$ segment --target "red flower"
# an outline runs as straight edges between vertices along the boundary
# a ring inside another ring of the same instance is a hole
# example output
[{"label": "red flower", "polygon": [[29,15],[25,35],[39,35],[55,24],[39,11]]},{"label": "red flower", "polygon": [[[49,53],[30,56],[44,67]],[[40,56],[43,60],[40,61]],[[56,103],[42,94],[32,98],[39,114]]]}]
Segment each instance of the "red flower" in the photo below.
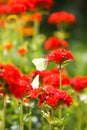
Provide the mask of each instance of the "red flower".
[{"label": "red flower", "polygon": [[40,75],[39,76],[41,82],[43,80],[43,76],[44,77],[50,73],[48,70],[46,70],[40,71],[36,70],[32,72],[29,76],[30,80],[32,81],[36,75]]},{"label": "red flower", "polygon": [[62,22],[69,23],[74,23],[75,21],[75,16],[72,14],[68,13],[64,11],[60,12],[55,12],[51,14],[48,18],[48,22],[51,24],[58,24]]},{"label": "red flower", "polygon": [[5,12],[5,5],[0,5],[0,15],[3,15]]},{"label": "red flower", "polygon": [[70,85],[70,77],[66,74],[62,74],[62,84],[63,86]]},{"label": "red flower", "polygon": [[45,101],[46,99],[46,94],[45,93],[41,93],[43,94],[39,95],[38,99],[39,97],[39,106],[40,108]]},{"label": "red flower", "polygon": [[87,76],[77,76],[73,78],[72,77],[71,83],[72,87],[76,90],[74,91],[81,92],[82,92],[83,89],[87,87]]},{"label": "red flower", "polygon": [[26,5],[24,3],[20,2],[15,2],[7,5],[11,7],[10,13],[22,13],[26,11],[27,9]]},{"label": "red flower", "polygon": [[69,60],[74,60],[74,58],[72,54],[69,50],[61,49],[56,49],[58,50],[54,50],[49,53],[46,57],[46,60],[49,64],[50,61],[54,61],[56,63],[61,64],[66,61]]},{"label": "red flower", "polygon": [[11,64],[5,64],[4,67],[4,79],[6,80],[7,84],[10,84],[16,81],[17,81],[17,80],[20,76],[20,72],[18,68],[15,66]]},{"label": "red flower", "polygon": [[42,19],[42,14],[40,13],[34,13],[36,14],[32,14],[30,18],[30,21],[39,21],[39,23]]},{"label": "red flower", "polygon": [[25,55],[28,51],[29,50],[25,47],[21,47],[18,49],[18,53],[21,55]]},{"label": "red flower", "polygon": [[[43,78],[43,84],[46,85],[46,84],[54,86],[54,88],[58,88],[60,85],[60,74],[58,73],[53,73],[55,74],[51,73],[50,74],[44,77]],[[70,79],[68,75],[64,74],[62,74],[62,84],[63,86],[68,85],[70,85]]]},{"label": "red flower", "polygon": [[0,78],[4,78],[4,64],[0,64]]},{"label": "red flower", "polygon": [[34,11],[37,7],[36,0],[24,0],[25,3],[29,10]]},{"label": "red flower", "polygon": [[60,48],[61,47],[68,48],[68,44],[65,40],[59,39],[55,37],[51,37],[45,42],[44,46],[45,50],[54,49]]},{"label": "red flower", "polygon": [[4,45],[3,44],[3,48],[8,50],[12,48],[13,46],[13,44],[12,43],[8,43]]},{"label": "red flower", "polygon": [[39,105],[42,106],[43,103],[47,104],[51,106],[52,106],[67,105],[69,107],[71,105],[72,101],[72,96],[65,91],[61,90],[54,89],[54,87],[50,86],[44,86],[41,93],[39,97],[40,103],[39,101]]},{"label": "red flower", "polygon": [[4,94],[3,87],[0,83],[0,96],[3,96]]},{"label": "red flower", "polygon": [[57,94],[50,96],[47,100],[47,104],[51,106],[56,106],[58,103],[58,97],[55,95]]},{"label": "red flower", "polygon": [[32,12],[33,10],[41,8],[50,9],[53,3],[53,0],[26,0],[26,2],[25,2],[28,7]]},{"label": "red flower", "polygon": [[47,9],[50,9],[53,3],[53,0],[37,0],[37,4]]},{"label": "red flower", "polygon": [[0,27],[4,27],[5,23],[4,19],[0,19]]},{"label": "red flower", "polygon": [[33,89],[28,93],[30,98],[37,98],[40,93],[41,88],[40,87],[36,89]]},{"label": "red flower", "polygon": [[17,98],[22,98],[24,95],[28,94],[26,93],[32,89],[32,87],[30,83],[29,77],[27,75],[23,75],[23,74],[19,77],[21,78],[19,78],[14,82],[12,82],[14,83],[10,85],[10,90],[13,95]]},{"label": "red flower", "polygon": [[14,1],[10,3],[3,5],[0,6],[0,14],[2,15],[6,13],[13,13],[11,14],[18,13],[22,13],[26,11],[27,9],[27,7],[25,3],[26,2],[20,1],[16,0],[18,1]]}]

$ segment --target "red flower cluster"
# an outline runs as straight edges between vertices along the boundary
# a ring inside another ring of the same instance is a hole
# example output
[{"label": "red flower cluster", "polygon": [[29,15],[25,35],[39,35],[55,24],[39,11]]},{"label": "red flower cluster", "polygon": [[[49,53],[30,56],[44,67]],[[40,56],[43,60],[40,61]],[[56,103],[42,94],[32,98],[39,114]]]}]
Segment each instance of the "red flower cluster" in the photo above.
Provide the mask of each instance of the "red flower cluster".
[{"label": "red flower cluster", "polygon": [[22,13],[26,11],[27,9],[27,8],[24,2],[20,1],[14,1],[14,2],[4,5],[0,5],[0,15],[2,15],[6,13],[8,14],[11,13],[13,14],[18,13]]},{"label": "red flower cluster", "polygon": [[51,0],[14,0],[14,1],[4,5],[0,5],[0,15],[2,15],[6,13],[8,14],[9,13],[15,14],[16,13],[22,13],[27,11],[28,10],[32,10],[32,11],[36,9],[42,7],[40,8],[50,9],[51,5],[52,7],[53,1]]},{"label": "red flower cluster", "polygon": [[87,87],[87,76],[77,76],[73,78],[72,77],[71,84],[75,91],[80,92],[82,92],[83,89]]},{"label": "red flower cluster", "polygon": [[[11,94],[15,96],[17,98],[22,98],[26,93],[28,91],[31,89],[32,89],[29,78],[27,75],[24,75],[20,74],[20,72],[18,68],[13,65],[9,64],[1,64],[0,67],[0,80],[2,84],[0,85],[2,85],[2,89],[4,92],[4,94]],[[3,79],[4,81],[4,86],[3,83]]]},{"label": "red flower cluster", "polygon": [[68,13],[64,11],[60,12],[55,12],[51,14],[48,18],[48,23],[53,24],[58,24],[62,22],[69,23],[74,23],[75,21],[75,16],[72,14]]},{"label": "red flower cluster", "polygon": [[[59,88],[60,84],[60,74],[52,74],[51,72],[51,74],[44,77],[43,80],[43,84],[46,84],[54,86],[55,88]],[[70,79],[68,75],[64,74],[62,74],[62,86],[70,85]]]},{"label": "red flower cluster", "polygon": [[[53,88],[58,88],[60,85],[60,76],[59,69],[57,68],[53,68],[55,69],[40,71],[33,71],[30,75],[30,77],[29,75],[31,82],[33,78],[37,75],[39,75],[40,83],[43,85],[51,85],[55,87]],[[63,86],[70,85],[70,79],[68,75],[66,74],[62,74],[62,84]]]},{"label": "red flower cluster", "polygon": [[35,21],[39,21],[39,23],[42,19],[42,14],[40,13],[34,13],[36,14],[32,14],[30,18],[30,21],[33,21],[31,22]]},{"label": "red flower cluster", "polygon": [[46,86],[42,87],[42,88],[41,92],[38,97],[39,99],[39,106],[41,107],[43,103],[44,105],[44,103],[49,105],[53,107],[56,106],[63,105],[67,105],[69,107],[70,106],[72,102],[72,98],[70,94],[69,95],[66,91],[60,90],[53,89],[55,88],[52,86]]},{"label": "red flower cluster", "polygon": [[14,82],[10,85],[10,90],[13,95],[17,98],[21,98],[25,95],[28,94],[26,93],[32,89],[30,82],[29,77],[26,75],[21,74],[20,77],[21,78],[19,78]]},{"label": "red flower cluster", "polygon": [[46,60],[49,64],[50,61],[54,61],[55,63],[62,64],[66,61],[69,60],[74,60],[74,58],[72,54],[69,50],[61,49],[56,49],[58,50],[54,50],[49,53],[46,57]]},{"label": "red flower cluster", "polygon": [[61,47],[65,48],[69,48],[67,47],[69,46],[67,41],[54,37],[52,37],[48,38],[49,39],[45,42],[44,46],[45,50],[53,49],[57,49]]},{"label": "red flower cluster", "polygon": [[38,9],[41,8],[50,9],[53,3],[53,0],[26,0],[26,2],[30,10],[32,10],[32,11],[38,8]]}]

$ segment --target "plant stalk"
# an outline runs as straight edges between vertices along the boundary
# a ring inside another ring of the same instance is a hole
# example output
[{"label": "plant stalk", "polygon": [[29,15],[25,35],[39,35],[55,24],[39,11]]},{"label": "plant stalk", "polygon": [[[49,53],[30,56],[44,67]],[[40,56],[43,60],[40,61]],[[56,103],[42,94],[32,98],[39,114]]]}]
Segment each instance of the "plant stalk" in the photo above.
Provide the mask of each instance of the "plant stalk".
[{"label": "plant stalk", "polygon": [[82,130],[81,128],[82,122],[82,121],[81,117],[82,119],[81,114],[80,104],[79,97],[77,95],[78,105],[79,103],[77,110],[78,108],[78,130]]},{"label": "plant stalk", "polygon": [[6,107],[6,103],[7,99],[6,94],[3,99],[3,104],[2,117],[2,130],[5,130],[5,121],[6,115],[5,117]]},{"label": "plant stalk", "polygon": [[32,111],[31,106],[29,110],[30,115],[29,120],[29,130],[32,130]]},{"label": "plant stalk", "polygon": [[23,126],[24,128],[23,124],[24,126],[23,121],[23,104],[21,100],[20,103],[20,130],[22,130],[24,129]]}]

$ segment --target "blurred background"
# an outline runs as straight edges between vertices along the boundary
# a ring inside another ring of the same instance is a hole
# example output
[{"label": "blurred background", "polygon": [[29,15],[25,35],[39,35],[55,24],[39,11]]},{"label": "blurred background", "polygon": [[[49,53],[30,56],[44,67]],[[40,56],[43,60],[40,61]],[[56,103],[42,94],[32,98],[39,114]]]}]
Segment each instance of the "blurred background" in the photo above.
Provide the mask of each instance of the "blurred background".
[{"label": "blurred background", "polygon": [[[73,0],[75,1],[69,0],[54,0],[54,3],[52,7],[46,15],[43,15],[43,19],[40,23],[40,27],[39,31],[41,35],[38,37],[41,42],[42,42],[37,51],[35,54],[30,50],[32,46],[31,45],[33,31],[32,28],[29,35],[26,35],[25,34],[23,38],[16,29],[16,32],[7,31],[3,32],[3,30],[0,30],[0,35],[3,38],[0,38],[1,42],[3,39],[3,44],[7,39],[15,42],[13,44],[17,46],[12,50],[7,53],[7,50],[4,50],[4,53],[1,46],[0,49],[1,52],[0,55],[0,62],[6,62],[13,63],[19,67],[21,71],[22,72],[28,74],[33,70],[35,69],[34,64],[33,66],[31,62],[33,57],[34,59],[36,55],[38,57],[43,57],[45,52],[43,48],[44,41],[51,36],[53,36],[53,32],[57,30],[56,26],[48,24],[47,20],[49,15],[53,12],[60,11],[66,11],[70,13],[73,13],[76,17],[76,22],[68,29],[69,37],[66,38],[66,39],[69,43],[70,48],[69,48],[72,52],[75,58],[75,61],[69,65],[67,66],[68,74],[72,77],[79,75],[82,76],[87,76],[87,0]],[[26,106],[26,103],[24,107],[24,111],[25,115],[24,114],[25,121],[24,119],[25,126],[24,130],[28,130],[28,126],[29,118],[28,120],[29,115],[27,115],[27,111],[29,111],[29,114],[31,114],[30,107],[33,109],[32,116],[33,125],[32,130],[47,130],[48,128],[46,120],[43,120],[43,118],[41,118],[41,114],[37,107],[37,101]],[[8,101],[6,113],[8,115],[6,118],[6,129],[4,130],[19,130],[19,121],[18,117],[19,113],[19,105],[17,101],[13,98],[11,103]],[[67,115],[67,117],[65,130],[78,130],[76,122],[77,122],[77,115],[74,114],[77,113],[76,105],[77,107],[78,105],[79,104],[75,104],[76,106],[72,106],[72,107],[65,111],[65,113],[69,113],[69,119]],[[82,119],[83,121],[82,130],[87,130],[87,97],[86,99],[86,103],[83,103],[82,101],[81,106],[82,114],[84,118]],[[21,46],[21,42],[24,42],[24,46],[22,47],[27,47],[29,50],[29,54],[28,52],[27,57],[25,56],[19,56],[16,51]],[[0,4],[5,4],[12,1],[13,0],[0,0]],[[2,106],[3,104],[1,98],[0,101],[0,120],[2,116],[1,113]],[[19,27],[20,21],[18,22],[16,26],[20,31]],[[31,23],[26,23],[30,26],[33,24]],[[2,36],[2,31],[4,35]],[[10,38],[7,38],[7,34],[8,36]],[[1,121],[0,123],[0,128],[1,126]],[[36,105],[36,108],[33,106]],[[8,29],[6,28],[8,31],[9,29],[8,27]],[[15,40],[13,39],[17,39],[17,41]],[[19,16],[19,18],[18,21],[20,18]],[[31,57],[32,54],[32,59]],[[6,58],[9,57],[11,58]],[[87,90],[86,93],[87,95]],[[3,56],[2,54],[3,52]],[[84,104],[84,108],[83,106]]]}]

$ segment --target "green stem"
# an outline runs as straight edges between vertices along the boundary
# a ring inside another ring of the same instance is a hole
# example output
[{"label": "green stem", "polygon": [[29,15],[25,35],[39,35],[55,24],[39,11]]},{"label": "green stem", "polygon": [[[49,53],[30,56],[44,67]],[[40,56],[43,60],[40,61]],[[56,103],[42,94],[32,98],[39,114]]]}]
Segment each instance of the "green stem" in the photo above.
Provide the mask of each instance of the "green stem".
[{"label": "green stem", "polygon": [[31,106],[29,110],[30,115],[29,120],[29,130],[32,130],[32,111]]},{"label": "green stem", "polygon": [[49,126],[50,130],[52,130],[53,126],[53,125],[52,121],[53,117],[54,114],[52,108],[49,113],[50,119]]},{"label": "green stem", "polygon": [[39,33],[39,29],[38,31],[39,27],[39,23],[40,22],[36,21],[34,23],[34,37],[33,35],[35,41],[36,40],[37,42],[37,37]]},{"label": "green stem", "polygon": [[61,122],[62,114],[62,108],[60,108],[59,111],[59,119]]},{"label": "green stem", "polygon": [[81,114],[80,107],[78,107],[78,130],[81,130]]},{"label": "green stem", "polygon": [[62,70],[61,65],[59,65],[60,75],[60,86],[59,88],[61,91],[62,87]]},{"label": "green stem", "polygon": [[[34,32],[32,40],[32,47],[31,45],[32,49],[32,50],[36,51],[38,48],[38,44],[37,46],[38,42],[38,38],[37,40],[39,32],[39,22],[37,21],[35,21],[33,27],[34,25]],[[35,55],[36,57],[36,54]]]},{"label": "green stem", "polygon": [[21,100],[20,103],[20,130],[23,130],[23,104]]},{"label": "green stem", "polygon": [[3,104],[2,117],[2,130],[5,130],[5,118],[6,106],[6,98],[7,100],[6,96],[4,96],[3,100]]},{"label": "green stem", "polygon": [[[59,67],[60,73],[60,86],[59,88],[61,91],[62,87],[62,68],[60,63]],[[59,114],[59,119],[61,123],[62,113],[62,109],[60,105]]]},{"label": "green stem", "polygon": [[52,130],[52,123],[48,124],[50,125],[50,130]]},{"label": "green stem", "polygon": [[82,120],[81,113],[80,104],[79,97],[77,97],[78,103],[79,103],[78,108],[78,130],[81,130]]}]

